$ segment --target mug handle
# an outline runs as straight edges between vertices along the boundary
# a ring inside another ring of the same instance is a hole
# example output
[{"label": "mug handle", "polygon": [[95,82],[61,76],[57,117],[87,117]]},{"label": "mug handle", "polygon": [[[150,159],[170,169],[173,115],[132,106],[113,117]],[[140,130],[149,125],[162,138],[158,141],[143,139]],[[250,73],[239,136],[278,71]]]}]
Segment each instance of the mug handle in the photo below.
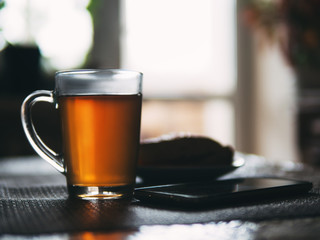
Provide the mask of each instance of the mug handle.
[{"label": "mug handle", "polygon": [[23,103],[21,107],[21,119],[23,128],[27,138],[29,142],[38,155],[48,162],[50,164],[61,173],[65,173],[65,168],[64,170],[62,155],[55,152],[47,146],[41,139],[38,135],[35,129],[32,119],[31,114],[31,110],[34,104],[38,102],[47,102],[53,104],[55,103],[53,95],[53,91],[43,90],[39,90],[34,92],[27,96]]}]

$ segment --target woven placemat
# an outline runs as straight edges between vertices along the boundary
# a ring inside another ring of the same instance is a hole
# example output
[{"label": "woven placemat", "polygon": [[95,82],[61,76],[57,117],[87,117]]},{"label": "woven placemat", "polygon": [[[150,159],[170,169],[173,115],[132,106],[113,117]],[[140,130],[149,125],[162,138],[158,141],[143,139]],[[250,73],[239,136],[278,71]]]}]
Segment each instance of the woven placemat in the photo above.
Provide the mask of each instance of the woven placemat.
[{"label": "woven placemat", "polygon": [[[6,161],[0,162],[0,234],[32,234],[55,233],[71,233],[83,231],[102,231],[133,230],[143,225],[156,225],[202,223],[216,221],[243,220],[257,221],[273,219],[299,218],[309,216],[320,216],[320,201],[318,171],[297,170],[292,168],[283,170],[273,166],[265,167],[260,159],[250,158],[246,166],[229,175],[231,176],[250,175],[273,175],[305,178],[312,179],[315,187],[310,193],[285,199],[267,200],[248,204],[244,203],[230,206],[215,206],[196,210],[171,208],[146,205],[136,201],[108,201],[100,200],[92,201],[72,199],[68,196],[64,177],[54,171],[48,170],[39,159],[29,159],[27,164],[25,160],[10,160],[10,164]],[[25,164],[30,168],[16,170]],[[9,170],[12,165],[16,166],[14,171]]]}]

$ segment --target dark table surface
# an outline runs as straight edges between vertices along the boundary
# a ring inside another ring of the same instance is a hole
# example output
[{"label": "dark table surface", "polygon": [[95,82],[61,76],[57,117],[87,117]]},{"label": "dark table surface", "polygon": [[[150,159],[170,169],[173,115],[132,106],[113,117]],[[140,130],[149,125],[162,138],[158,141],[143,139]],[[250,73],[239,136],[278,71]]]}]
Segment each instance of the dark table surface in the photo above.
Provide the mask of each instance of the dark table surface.
[{"label": "dark table surface", "polygon": [[297,163],[287,162],[275,163],[254,155],[247,155],[238,153],[237,155],[245,159],[245,165],[220,177],[223,178],[267,176],[283,177],[310,181],[314,184],[311,193],[283,198],[261,200],[256,202],[245,203],[222,206],[211,206],[200,209],[187,209],[146,204],[135,200],[129,201],[91,201],[77,200],[69,198],[66,187],[65,178],[44,161],[35,156],[1,159],[0,164],[0,239],[39,239],[94,239],[98,238],[123,239],[320,239],[320,169]]}]

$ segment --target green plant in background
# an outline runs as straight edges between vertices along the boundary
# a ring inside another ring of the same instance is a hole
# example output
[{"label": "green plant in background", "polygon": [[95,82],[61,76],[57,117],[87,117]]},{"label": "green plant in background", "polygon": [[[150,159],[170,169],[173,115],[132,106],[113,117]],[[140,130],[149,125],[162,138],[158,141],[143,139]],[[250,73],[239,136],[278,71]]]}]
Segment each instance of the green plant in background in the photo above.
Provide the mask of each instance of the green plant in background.
[{"label": "green plant in background", "polygon": [[250,27],[253,31],[260,30],[265,33],[269,39],[274,39],[277,26],[279,22],[280,18],[280,13],[277,5],[275,1],[271,0],[243,0],[244,4],[244,8],[240,12],[241,18],[248,27]]},{"label": "green plant in background", "polygon": [[293,66],[297,68],[311,68],[320,70],[320,0],[305,0],[301,1],[285,0],[281,0],[280,10],[283,21],[287,27],[288,33],[287,48],[285,49],[285,54]]},{"label": "green plant in background", "polygon": [[[0,10],[5,7],[5,3],[4,0],[0,0]],[[0,30],[1,32],[1,28],[0,26]]]},{"label": "green plant in background", "polygon": [[[259,30],[265,32],[269,38],[279,40],[281,44],[284,54],[292,66],[296,69],[307,69],[320,70],[320,0],[245,0],[245,5],[240,14],[247,26],[254,30]],[[275,34],[281,30],[282,34]]]}]

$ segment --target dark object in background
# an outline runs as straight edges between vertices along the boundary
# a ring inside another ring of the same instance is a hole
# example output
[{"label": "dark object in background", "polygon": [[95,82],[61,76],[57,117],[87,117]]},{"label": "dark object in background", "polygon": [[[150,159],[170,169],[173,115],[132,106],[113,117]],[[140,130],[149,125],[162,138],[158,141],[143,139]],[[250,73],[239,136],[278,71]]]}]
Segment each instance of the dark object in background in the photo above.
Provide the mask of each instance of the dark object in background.
[{"label": "dark object in background", "polygon": [[[20,108],[24,98],[33,91],[40,89],[52,89],[49,83],[42,73],[40,65],[41,54],[37,46],[18,46],[8,45],[4,50],[0,52],[0,118],[0,157],[7,156],[14,156],[35,154],[27,140],[22,128],[20,116]],[[54,149],[59,148],[61,143],[59,123],[56,116],[56,111],[52,111],[48,106],[41,105],[36,107],[34,114],[34,121],[40,136],[43,136],[45,143],[50,147]]]},{"label": "dark object in background", "polygon": [[313,90],[308,90],[300,91],[299,100],[299,104],[297,120],[299,148],[301,152],[301,157],[303,162],[314,165],[320,166],[320,90],[315,89]]},{"label": "dark object in background", "polygon": [[[20,108],[24,97],[11,95],[11,96],[0,97],[0,146],[0,157],[11,156],[35,155],[35,153],[28,141],[23,131],[20,116]],[[32,115],[34,123],[38,133],[45,143],[47,145],[54,150],[61,153],[61,133],[58,113],[50,104],[40,103],[33,107],[35,108]]]},{"label": "dark object in background", "polygon": [[297,111],[299,149],[301,152],[302,161],[314,165],[320,165],[320,87],[320,23],[319,19],[320,13],[320,0],[307,0],[303,1],[281,0],[280,8],[283,21],[286,27],[286,39],[283,40],[282,48],[284,55],[296,73],[297,79],[299,103]]},{"label": "dark object in background", "polygon": [[1,69],[2,71],[1,85],[0,89],[1,93],[10,94],[8,93],[20,94],[24,94],[28,93],[37,89],[40,84],[40,58],[41,56],[38,47],[34,46],[16,46],[10,45],[3,50],[3,61]]}]

